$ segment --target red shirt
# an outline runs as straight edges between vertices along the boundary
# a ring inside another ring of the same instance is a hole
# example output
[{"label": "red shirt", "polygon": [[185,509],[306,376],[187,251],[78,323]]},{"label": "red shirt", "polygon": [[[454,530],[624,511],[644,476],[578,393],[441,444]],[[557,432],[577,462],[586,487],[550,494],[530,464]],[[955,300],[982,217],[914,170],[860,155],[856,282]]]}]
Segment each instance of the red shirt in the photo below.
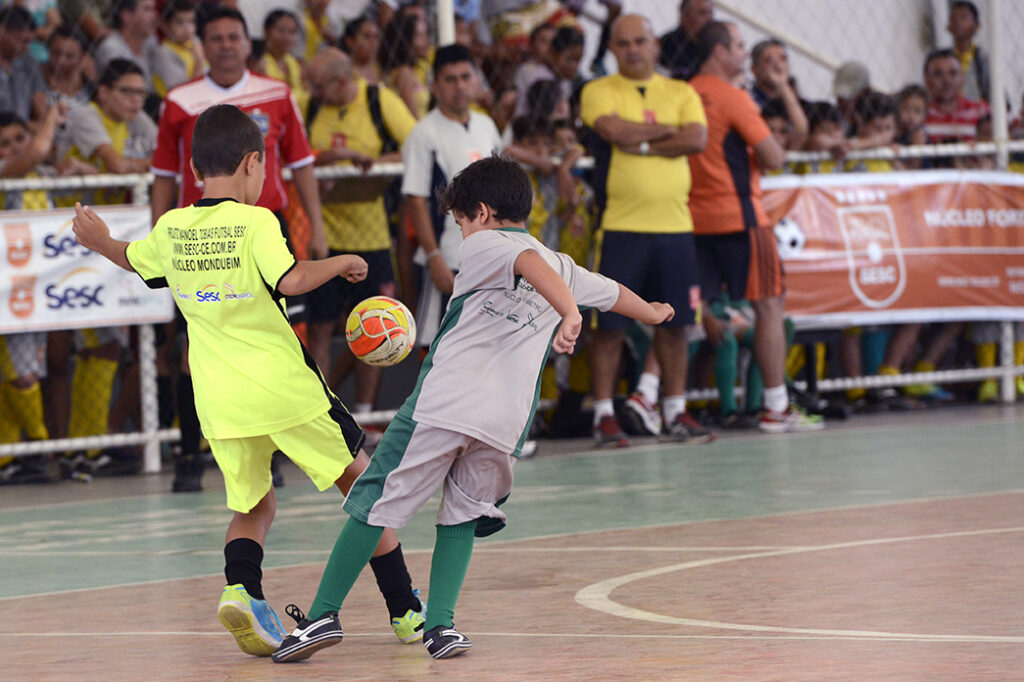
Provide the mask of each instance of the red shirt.
[{"label": "red shirt", "polygon": [[934,106],[929,106],[924,130],[929,143],[973,141],[976,137],[978,120],[990,114],[990,107],[986,102],[971,100],[961,95],[957,98],[957,108],[951,112],[945,112]]},{"label": "red shirt", "polygon": [[296,102],[288,86],[284,82],[246,71],[241,80],[230,88],[222,88],[206,75],[170,89],[163,103],[160,117],[157,143],[152,162],[152,173],[171,177],[181,174],[182,178],[178,206],[189,206],[202,197],[202,186],[193,175],[189,166],[194,124],[199,115],[209,107],[218,104],[234,104],[247,113],[259,126],[265,138],[266,180],[257,205],[273,211],[281,210],[287,203],[280,167],[297,168],[311,164],[314,158],[310,149]]}]

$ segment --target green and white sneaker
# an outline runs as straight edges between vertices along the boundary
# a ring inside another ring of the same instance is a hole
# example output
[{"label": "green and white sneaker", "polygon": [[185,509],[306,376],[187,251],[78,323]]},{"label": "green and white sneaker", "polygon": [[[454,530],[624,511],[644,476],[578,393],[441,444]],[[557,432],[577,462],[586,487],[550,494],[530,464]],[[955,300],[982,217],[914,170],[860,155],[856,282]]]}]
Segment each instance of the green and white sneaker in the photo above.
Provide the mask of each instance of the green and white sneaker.
[{"label": "green and white sneaker", "polygon": [[825,421],[821,416],[808,414],[800,407],[791,403],[787,410],[781,413],[768,410],[764,411],[760,417],[758,426],[762,432],[775,434],[782,433],[817,431],[825,428]]},{"label": "green and white sneaker", "polygon": [[241,584],[225,586],[218,607],[218,619],[234,637],[242,652],[256,656],[269,656],[277,650],[286,634],[274,609],[264,600],[255,599],[249,595]]},{"label": "green and white sneaker", "polygon": [[413,590],[413,594],[416,596],[420,603],[420,611],[410,609],[401,617],[391,618],[391,624],[396,636],[402,643],[409,644],[422,640],[423,636],[423,630],[427,604],[423,600],[419,598],[419,590]]}]

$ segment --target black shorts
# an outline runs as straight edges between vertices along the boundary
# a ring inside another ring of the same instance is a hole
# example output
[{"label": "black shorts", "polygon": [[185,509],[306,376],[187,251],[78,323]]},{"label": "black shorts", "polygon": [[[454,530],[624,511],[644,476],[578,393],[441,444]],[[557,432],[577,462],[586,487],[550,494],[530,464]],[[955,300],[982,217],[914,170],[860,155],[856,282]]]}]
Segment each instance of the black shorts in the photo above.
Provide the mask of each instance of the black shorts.
[{"label": "black shorts", "polygon": [[[694,324],[700,299],[696,276],[694,241],[692,233],[644,233],[605,231],[600,238],[598,272],[619,282],[647,300],[664,302],[673,306],[675,317],[663,326],[678,328]],[[624,330],[633,322],[630,318],[614,313],[598,313],[598,330]]]},{"label": "black shorts", "polygon": [[747,300],[752,302],[781,295],[783,291],[783,275],[773,230],[766,228],[752,228],[742,232],[714,235],[696,235],[695,241],[698,277],[703,299],[709,302],[717,299],[724,289],[732,301]]},{"label": "black shorts", "polygon": [[[352,283],[340,277],[336,277],[306,295],[309,311],[308,321],[312,323],[325,323],[334,322],[346,316],[358,302],[376,295],[396,296],[396,288],[390,250],[380,250],[369,252],[359,252],[352,254],[362,257],[368,264],[368,275],[362,282]],[[329,256],[341,255],[345,252],[331,250]]]}]

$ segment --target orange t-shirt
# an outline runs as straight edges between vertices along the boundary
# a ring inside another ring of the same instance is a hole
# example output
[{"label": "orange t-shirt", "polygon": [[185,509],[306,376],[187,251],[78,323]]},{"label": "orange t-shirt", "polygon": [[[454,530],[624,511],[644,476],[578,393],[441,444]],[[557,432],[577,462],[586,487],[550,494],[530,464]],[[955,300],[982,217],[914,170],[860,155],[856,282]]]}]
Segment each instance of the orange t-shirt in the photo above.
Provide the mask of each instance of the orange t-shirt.
[{"label": "orange t-shirt", "polygon": [[723,234],[739,232],[755,227],[769,225],[761,200],[760,173],[752,148],[772,134],[758,108],[748,93],[715,76],[700,74],[688,81],[700,96],[707,116],[708,138],[705,150],[700,154],[689,157],[692,181],[689,204],[696,234]]}]

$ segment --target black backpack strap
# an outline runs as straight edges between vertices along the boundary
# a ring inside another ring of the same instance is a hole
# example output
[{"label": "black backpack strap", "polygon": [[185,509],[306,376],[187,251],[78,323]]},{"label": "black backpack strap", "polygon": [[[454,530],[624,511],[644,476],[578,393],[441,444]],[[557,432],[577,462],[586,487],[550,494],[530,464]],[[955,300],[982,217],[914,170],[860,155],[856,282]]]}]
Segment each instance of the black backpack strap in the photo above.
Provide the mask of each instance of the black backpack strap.
[{"label": "black backpack strap", "polygon": [[379,94],[379,87],[374,84],[367,84],[367,100],[371,118],[378,135],[381,139],[382,147],[381,153],[385,154],[396,151],[401,147],[387,129],[383,118]]}]

